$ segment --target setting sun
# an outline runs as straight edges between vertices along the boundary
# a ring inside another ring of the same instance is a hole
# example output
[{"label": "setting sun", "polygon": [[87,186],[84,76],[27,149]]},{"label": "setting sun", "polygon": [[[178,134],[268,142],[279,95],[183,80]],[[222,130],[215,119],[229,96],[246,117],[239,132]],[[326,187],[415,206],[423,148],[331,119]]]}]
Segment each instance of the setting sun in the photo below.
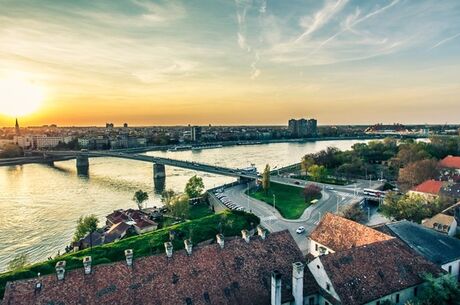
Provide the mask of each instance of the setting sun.
[{"label": "setting sun", "polygon": [[35,112],[41,105],[44,99],[44,92],[42,88],[32,82],[22,78],[16,77],[0,79],[0,113],[10,116],[23,116]]}]

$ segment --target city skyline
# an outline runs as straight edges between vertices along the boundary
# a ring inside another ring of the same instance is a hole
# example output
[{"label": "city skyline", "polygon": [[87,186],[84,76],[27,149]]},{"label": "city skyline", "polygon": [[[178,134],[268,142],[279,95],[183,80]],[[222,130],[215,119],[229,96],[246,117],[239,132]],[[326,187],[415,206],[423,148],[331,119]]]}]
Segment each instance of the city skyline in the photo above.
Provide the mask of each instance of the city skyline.
[{"label": "city skyline", "polygon": [[[0,126],[13,126],[17,112],[21,126],[56,124],[60,126],[101,126],[108,122],[119,124],[127,122],[132,126],[149,125],[286,125],[289,118],[314,117],[321,124],[373,124],[378,122],[412,124],[435,123],[458,123],[459,102],[460,4],[456,1],[353,1],[343,0],[274,2],[270,1],[129,1],[118,3],[101,1],[55,2],[12,1],[1,0],[3,9],[0,16]],[[30,101],[22,105],[18,104],[24,100]]]}]

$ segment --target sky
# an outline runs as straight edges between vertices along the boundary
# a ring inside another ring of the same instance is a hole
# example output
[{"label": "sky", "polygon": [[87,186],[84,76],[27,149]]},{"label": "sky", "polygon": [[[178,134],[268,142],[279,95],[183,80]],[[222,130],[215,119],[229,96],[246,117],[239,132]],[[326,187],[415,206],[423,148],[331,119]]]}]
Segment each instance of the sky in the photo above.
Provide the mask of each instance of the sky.
[{"label": "sky", "polygon": [[[86,0],[59,1],[49,0],[0,0],[0,81],[18,75],[42,91],[43,102],[35,112],[18,118],[23,125],[37,125],[55,123],[59,125],[102,125],[106,122],[122,123],[127,121],[130,125],[241,124],[287,124],[288,118],[317,118],[319,124],[426,123],[460,123],[460,0],[171,0],[167,1],[143,0],[108,1]],[[0,92],[0,112],[7,107],[9,94]],[[12,117],[0,114],[0,126],[15,124]]]}]

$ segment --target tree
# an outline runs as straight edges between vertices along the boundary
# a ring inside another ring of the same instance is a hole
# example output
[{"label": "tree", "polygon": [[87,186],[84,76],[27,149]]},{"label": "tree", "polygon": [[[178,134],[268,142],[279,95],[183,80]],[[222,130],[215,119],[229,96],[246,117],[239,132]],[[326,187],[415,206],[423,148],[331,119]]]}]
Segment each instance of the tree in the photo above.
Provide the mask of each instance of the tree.
[{"label": "tree", "polygon": [[267,163],[264,170],[264,171],[262,175],[262,187],[265,193],[267,193],[270,188],[270,167]]},{"label": "tree", "polygon": [[348,219],[359,223],[364,222],[366,218],[366,214],[365,213],[360,206],[359,203],[355,203],[355,204],[344,206],[341,209],[341,216]]},{"label": "tree", "polygon": [[23,150],[22,148],[17,145],[13,144],[8,144],[4,146],[3,150],[0,150],[0,158],[7,158],[20,157],[24,155]]},{"label": "tree", "polygon": [[439,171],[436,159],[425,159],[408,164],[405,168],[400,169],[399,173],[398,184],[402,190],[406,191],[419,184],[427,180],[435,178],[439,175]]},{"label": "tree", "polygon": [[432,216],[433,213],[431,205],[426,203],[426,200],[421,196],[414,195],[410,195],[399,196],[392,192],[389,192],[385,197],[383,204],[379,207],[382,214],[388,217],[392,218],[396,220],[401,220],[405,219],[413,221],[419,223],[424,219]]},{"label": "tree", "polygon": [[21,253],[23,254],[18,254],[9,262],[7,267],[8,271],[15,271],[21,269],[27,265],[28,263],[28,255],[25,253]]},{"label": "tree", "polygon": [[326,168],[322,165],[315,165],[317,164],[313,165],[309,168],[309,174],[311,178],[315,181],[320,181],[326,177],[327,173],[327,172]]},{"label": "tree", "polygon": [[81,239],[87,235],[88,233],[96,231],[99,222],[98,218],[94,215],[90,215],[84,217],[82,216],[78,219],[75,233],[74,234],[73,241],[77,241]]},{"label": "tree", "polygon": [[310,184],[306,185],[303,191],[304,196],[305,198],[305,202],[310,201],[311,199],[319,197],[321,194],[321,188],[315,184]]},{"label": "tree", "polygon": [[417,300],[416,304],[423,305],[460,305],[460,289],[456,280],[455,277],[447,275],[437,278],[430,274],[425,274],[423,277],[426,283],[422,291],[420,296]]},{"label": "tree", "polygon": [[189,216],[190,207],[189,200],[190,199],[187,194],[179,194],[172,197],[171,197],[165,205],[168,209],[169,210],[171,215],[175,217],[178,217],[184,219],[188,218]]},{"label": "tree", "polygon": [[306,155],[302,158],[301,163],[301,174],[303,174],[306,176],[310,167],[316,163],[311,155]]},{"label": "tree", "polygon": [[161,195],[161,200],[165,205],[169,204],[169,203],[174,196],[176,195],[174,191],[175,190],[169,189],[168,190],[164,190]]},{"label": "tree", "polygon": [[149,197],[148,193],[141,190],[137,190],[139,191],[136,191],[133,197],[133,201],[135,201],[138,206],[139,210],[141,210],[142,209],[142,205],[145,201],[149,199]]},{"label": "tree", "polygon": [[202,178],[195,175],[194,176],[190,178],[185,187],[184,193],[185,192],[188,196],[190,198],[196,198],[201,196],[204,189],[204,184]]}]

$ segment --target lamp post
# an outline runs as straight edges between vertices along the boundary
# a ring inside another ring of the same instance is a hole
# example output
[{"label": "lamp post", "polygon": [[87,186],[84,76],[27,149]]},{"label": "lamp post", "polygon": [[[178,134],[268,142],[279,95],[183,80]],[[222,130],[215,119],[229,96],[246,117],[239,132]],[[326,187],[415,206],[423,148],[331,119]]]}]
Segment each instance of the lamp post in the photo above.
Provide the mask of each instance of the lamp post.
[{"label": "lamp post", "polygon": [[275,211],[276,213],[276,196],[277,195],[273,194],[273,203]]}]

